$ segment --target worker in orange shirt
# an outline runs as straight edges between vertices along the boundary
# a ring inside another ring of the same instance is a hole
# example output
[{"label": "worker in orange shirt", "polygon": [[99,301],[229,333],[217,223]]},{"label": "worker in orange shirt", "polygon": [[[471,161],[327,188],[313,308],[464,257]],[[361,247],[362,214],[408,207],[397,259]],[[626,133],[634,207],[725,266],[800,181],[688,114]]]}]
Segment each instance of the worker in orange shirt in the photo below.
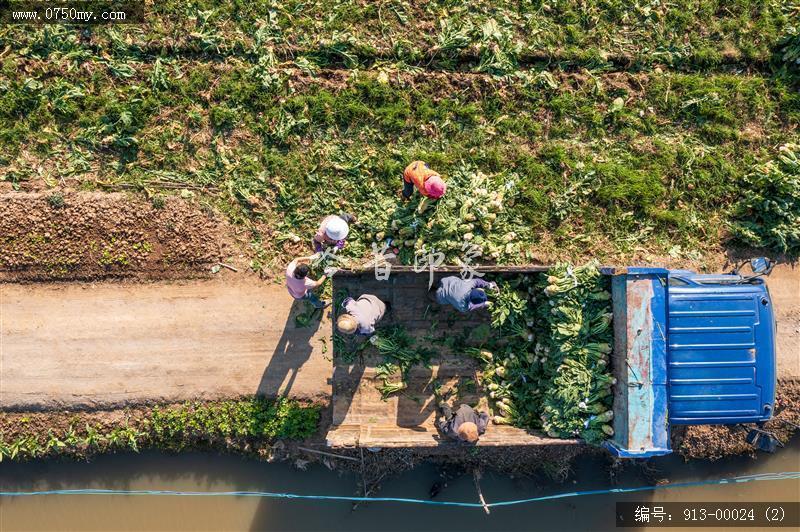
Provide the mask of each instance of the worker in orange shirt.
[{"label": "worker in orange shirt", "polygon": [[405,168],[403,175],[404,186],[402,192],[403,198],[407,200],[411,197],[415,187],[423,197],[434,199],[439,199],[446,193],[446,184],[440,175],[436,172],[430,169],[426,163],[422,161],[414,161]]}]

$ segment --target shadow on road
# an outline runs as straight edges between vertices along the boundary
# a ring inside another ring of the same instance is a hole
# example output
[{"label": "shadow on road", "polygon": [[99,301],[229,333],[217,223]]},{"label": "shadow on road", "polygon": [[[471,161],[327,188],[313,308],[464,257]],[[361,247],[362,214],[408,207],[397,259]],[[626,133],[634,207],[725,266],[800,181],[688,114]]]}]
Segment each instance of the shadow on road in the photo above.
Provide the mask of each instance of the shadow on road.
[{"label": "shadow on road", "polygon": [[317,310],[308,326],[298,327],[295,320],[297,316],[306,313],[306,302],[302,300],[295,300],[292,306],[281,336],[267,366],[264,371],[256,393],[261,396],[272,397],[289,395],[300,368],[308,361],[313,351],[312,340],[320,326],[323,310]]}]

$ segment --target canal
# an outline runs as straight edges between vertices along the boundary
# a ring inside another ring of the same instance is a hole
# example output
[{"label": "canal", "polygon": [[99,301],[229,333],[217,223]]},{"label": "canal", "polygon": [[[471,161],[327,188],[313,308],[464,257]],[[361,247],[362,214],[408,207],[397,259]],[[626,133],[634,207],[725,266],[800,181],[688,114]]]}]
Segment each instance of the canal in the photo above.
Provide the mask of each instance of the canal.
[{"label": "canal", "polygon": [[[213,497],[188,497],[113,495],[61,495],[0,498],[0,531],[25,530],[333,530],[337,531],[378,530],[604,530],[614,528],[615,501],[665,502],[670,501],[800,501],[800,480],[779,481],[668,489],[640,493],[593,495],[493,509],[489,516],[480,509],[427,506],[394,503],[368,503],[353,509],[350,502],[271,499],[235,496]],[[137,455],[111,455],[98,458],[89,463],[62,461],[0,464],[0,485],[3,491],[17,491],[101,488],[120,490],[247,491],[291,492],[300,494],[359,495],[359,478],[350,474],[340,474],[319,465],[300,471],[285,463],[270,464],[232,456],[196,453],[177,455],[144,453]],[[800,471],[800,438],[795,438],[790,445],[773,455],[762,454],[755,460],[743,456],[714,462],[685,462],[675,455],[651,460],[651,472],[638,467],[626,467],[611,483],[607,461],[600,457],[579,458],[568,481],[561,485],[541,479],[516,479],[488,472],[480,483],[487,502],[535,497],[560,492],[649,485],[654,481],[678,483],[770,472]],[[378,496],[428,499],[431,486],[440,479],[438,468],[428,464],[385,482]],[[471,474],[450,480],[434,500],[477,502],[477,495]]]}]

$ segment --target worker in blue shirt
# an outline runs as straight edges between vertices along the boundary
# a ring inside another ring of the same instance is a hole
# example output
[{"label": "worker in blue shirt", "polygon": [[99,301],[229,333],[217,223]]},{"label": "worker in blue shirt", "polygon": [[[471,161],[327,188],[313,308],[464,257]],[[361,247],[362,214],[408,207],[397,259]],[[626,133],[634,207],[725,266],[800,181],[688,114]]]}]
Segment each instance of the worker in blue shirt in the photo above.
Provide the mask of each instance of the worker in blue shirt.
[{"label": "worker in blue shirt", "polygon": [[497,284],[493,282],[488,282],[476,277],[469,279],[463,279],[458,276],[449,276],[441,279],[437,288],[429,293],[429,297],[442,305],[448,304],[452,306],[460,312],[465,313],[484,308],[488,308],[491,304],[488,299],[485,289],[497,290]]}]

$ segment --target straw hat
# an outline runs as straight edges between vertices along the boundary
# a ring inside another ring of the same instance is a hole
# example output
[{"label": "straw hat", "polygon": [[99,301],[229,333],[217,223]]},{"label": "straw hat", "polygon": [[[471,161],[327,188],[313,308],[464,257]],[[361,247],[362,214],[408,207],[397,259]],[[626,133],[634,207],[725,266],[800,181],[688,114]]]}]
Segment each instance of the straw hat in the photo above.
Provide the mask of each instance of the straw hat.
[{"label": "straw hat", "polygon": [[358,327],[358,322],[352,315],[348,314],[343,314],[338,318],[337,323],[337,328],[341,333],[346,334],[354,334]]},{"label": "straw hat", "polygon": [[457,432],[460,439],[467,442],[474,443],[478,441],[478,429],[476,424],[472,422],[464,422],[458,427]]}]

